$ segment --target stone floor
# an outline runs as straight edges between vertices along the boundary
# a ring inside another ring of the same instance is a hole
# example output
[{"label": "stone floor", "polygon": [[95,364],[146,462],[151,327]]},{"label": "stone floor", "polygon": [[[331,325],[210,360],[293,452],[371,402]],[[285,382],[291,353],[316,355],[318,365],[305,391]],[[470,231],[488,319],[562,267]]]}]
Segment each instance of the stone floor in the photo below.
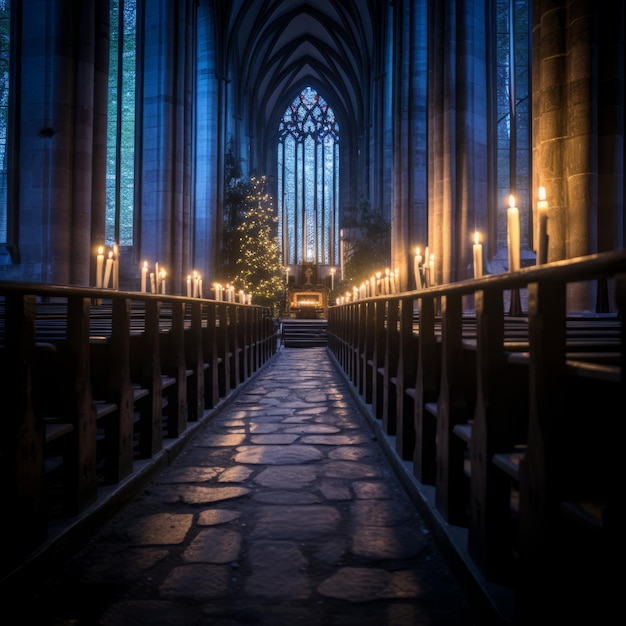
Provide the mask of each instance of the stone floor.
[{"label": "stone floor", "polygon": [[283,348],[188,444],[184,452],[66,563],[60,563],[54,576],[38,587],[26,587],[15,598],[20,622],[43,626],[133,626],[141,624],[159,626],[280,626],[307,625],[342,626],[485,625],[452,573],[428,529],[411,502],[325,348]]}]

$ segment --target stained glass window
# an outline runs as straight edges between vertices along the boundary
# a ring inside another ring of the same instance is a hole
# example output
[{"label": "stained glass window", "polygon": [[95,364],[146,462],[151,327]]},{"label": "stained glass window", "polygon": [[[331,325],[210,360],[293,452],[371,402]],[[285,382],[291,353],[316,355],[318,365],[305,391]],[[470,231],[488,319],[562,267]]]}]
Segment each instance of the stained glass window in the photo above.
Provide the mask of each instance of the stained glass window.
[{"label": "stained glass window", "polygon": [[339,141],[339,126],[332,109],[313,88],[307,86],[286,109],[279,125],[278,172],[279,243],[285,265],[308,263],[327,265],[336,265],[338,261],[339,237],[338,205]]}]

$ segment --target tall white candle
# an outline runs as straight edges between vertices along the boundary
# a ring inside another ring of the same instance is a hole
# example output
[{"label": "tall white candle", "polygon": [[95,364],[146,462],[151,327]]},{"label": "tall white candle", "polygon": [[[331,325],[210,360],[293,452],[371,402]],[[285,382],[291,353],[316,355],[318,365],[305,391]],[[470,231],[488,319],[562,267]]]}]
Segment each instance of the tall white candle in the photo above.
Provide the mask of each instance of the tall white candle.
[{"label": "tall white candle", "polygon": [[148,265],[147,261],[144,261],[141,272],[141,292],[144,293],[146,292],[147,288]]},{"label": "tall white candle", "polygon": [[416,287],[418,290],[422,288],[421,269],[422,258],[419,247],[417,247],[415,256],[414,261],[414,276]]},{"label": "tall white candle", "polygon": [[104,256],[104,249],[101,245],[98,249],[96,267],[96,287],[101,288],[103,284],[103,278]]},{"label": "tall white candle", "polygon": [[542,264],[547,263],[548,253],[547,217],[548,205],[546,197],[546,189],[541,185],[538,190],[537,212],[538,220],[538,230],[537,255],[537,264]]},{"label": "tall white candle", "polygon": [[186,281],[187,287],[187,297],[191,297],[192,293],[191,286],[191,275],[187,275]]},{"label": "tall white candle", "polygon": [[113,269],[113,252],[110,251],[106,263],[103,284],[103,288],[108,288],[109,282]]},{"label": "tall white candle", "polygon": [[198,294],[198,275],[197,271],[193,271],[193,292],[192,294],[194,298],[197,298]]},{"label": "tall white candle", "polygon": [[479,240],[479,234],[476,230],[474,234],[473,254],[474,274],[474,278],[482,277],[483,273],[482,250],[482,245]]},{"label": "tall white candle", "polygon": [[509,271],[516,271],[520,270],[520,224],[519,211],[515,204],[515,198],[512,194],[509,199],[509,207],[507,211],[508,237],[508,251]]},{"label": "tall white candle", "polygon": [[150,273],[151,293],[153,293],[153,294],[157,292],[155,276],[155,273],[153,272]]},{"label": "tall white candle", "polygon": [[166,274],[165,270],[161,269],[160,274],[160,278],[161,292],[164,296],[166,293],[166,283],[165,278],[166,280]]}]

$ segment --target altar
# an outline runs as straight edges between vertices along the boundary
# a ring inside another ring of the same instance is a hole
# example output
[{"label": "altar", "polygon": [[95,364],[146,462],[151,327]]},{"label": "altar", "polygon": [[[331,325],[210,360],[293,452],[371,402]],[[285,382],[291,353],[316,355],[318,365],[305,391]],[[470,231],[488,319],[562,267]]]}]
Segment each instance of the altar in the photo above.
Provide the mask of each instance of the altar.
[{"label": "altar", "polygon": [[287,291],[288,305],[288,316],[297,319],[326,319],[329,305],[330,289],[317,279],[318,274],[316,266],[311,264],[299,266],[297,274],[289,283]]}]

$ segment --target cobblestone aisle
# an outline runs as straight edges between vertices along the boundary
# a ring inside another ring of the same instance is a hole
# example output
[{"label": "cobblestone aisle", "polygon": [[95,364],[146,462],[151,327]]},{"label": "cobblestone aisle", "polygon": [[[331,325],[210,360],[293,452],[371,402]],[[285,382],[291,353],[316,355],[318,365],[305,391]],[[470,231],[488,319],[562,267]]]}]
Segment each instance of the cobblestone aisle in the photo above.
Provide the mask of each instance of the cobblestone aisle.
[{"label": "cobblestone aisle", "polygon": [[476,625],[480,624],[389,464],[324,348],[282,348],[271,362],[193,438],[184,452],[110,522],[45,585],[20,599],[20,622],[42,625],[167,626],[283,626],[304,625],[343,626]]}]

